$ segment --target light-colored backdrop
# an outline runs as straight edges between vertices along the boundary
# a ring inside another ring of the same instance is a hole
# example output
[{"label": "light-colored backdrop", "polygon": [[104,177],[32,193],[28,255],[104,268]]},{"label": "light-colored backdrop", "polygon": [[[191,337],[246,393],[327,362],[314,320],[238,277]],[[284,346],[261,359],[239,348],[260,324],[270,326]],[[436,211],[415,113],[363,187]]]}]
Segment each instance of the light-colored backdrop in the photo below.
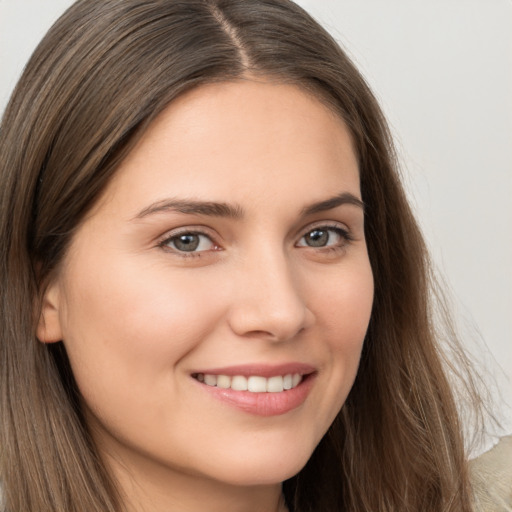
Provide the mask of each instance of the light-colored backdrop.
[{"label": "light-colored backdrop", "polygon": [[[344,46],[360,68],[381,101],[398,143],[409,191],[438,267],[450,285],[461,330],[469,347],[480,358],[487,358],[486,365],[495,377],[504,400],[498,411],[507,431],[512,432],[512,201],[512,0],[318,0],[299,0]],[[25,62],[49,26],[72,2],[68,0],[0,0],[0,112],[5,105]],[[481,348],[475,350],[475,339],[480,336],[494,357],[486,357]]]}]

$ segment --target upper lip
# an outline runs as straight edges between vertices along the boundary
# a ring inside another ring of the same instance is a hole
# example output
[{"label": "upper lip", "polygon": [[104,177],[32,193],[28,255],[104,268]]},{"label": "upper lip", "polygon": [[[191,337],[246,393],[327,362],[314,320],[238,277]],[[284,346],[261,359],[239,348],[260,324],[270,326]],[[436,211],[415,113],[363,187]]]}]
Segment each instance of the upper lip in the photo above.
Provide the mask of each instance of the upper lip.
[{"label": "upper lip", "polygon": [[222,375],[233,376],[259,376],[267,378],[278,376],[283,376],[289,374],[298,374],[305,375],[310,374],[316,371],[315,367],[308,364],[296,362],[291,362],[277,365],[259,364],[246,364],[231,366],[203,369],[192,372],[194,374]]}]

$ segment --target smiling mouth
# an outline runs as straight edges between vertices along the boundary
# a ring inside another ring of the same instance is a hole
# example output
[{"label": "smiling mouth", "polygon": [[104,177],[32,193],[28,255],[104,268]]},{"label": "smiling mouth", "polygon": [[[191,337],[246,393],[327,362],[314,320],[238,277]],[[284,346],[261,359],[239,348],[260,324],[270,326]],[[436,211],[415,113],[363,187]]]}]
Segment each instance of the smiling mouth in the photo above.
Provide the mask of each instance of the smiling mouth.
[{"label": "smiling mouth", "polygon": [[299,408],[306,400],[315,383],[318,370],[309,364],[297,363],[289,363],[280,365],[244,365],[196,371],[190,375],[208,395],[243,412],[262,417],[280,416]]},{"label": "smiling mouth", "polygon": [[192,375],[193,378],[206,385],[223,389],[230,389],[236,391],[246,391],[254,393],[278,393],[296,388],[307,376],[297,373],[291,373],[283,375],[273,376],[268,378],[256,375],[250,376],[237,375],[231,376],[219,374],[220,375],[211,374],[197,373]]}]

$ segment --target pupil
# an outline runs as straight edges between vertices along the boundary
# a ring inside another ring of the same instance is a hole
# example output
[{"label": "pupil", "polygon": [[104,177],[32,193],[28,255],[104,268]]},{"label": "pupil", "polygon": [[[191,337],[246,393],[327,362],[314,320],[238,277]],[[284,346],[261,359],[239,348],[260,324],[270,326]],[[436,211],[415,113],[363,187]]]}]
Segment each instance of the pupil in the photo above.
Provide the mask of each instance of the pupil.
[{"label": "pupil", "polygon": [[199,243],[199,239],[198,235],[189,234],[187,235],[182,235],[177,238],[174,242],[176,248],[182,251],[193,251],[198,248]]},{"label": "pupil", "polygon": [[307,244],[310,246],[319,247],[325,246],[328,241],[328,232],[324,230],[317,229],[310,232],[306,237]]}]

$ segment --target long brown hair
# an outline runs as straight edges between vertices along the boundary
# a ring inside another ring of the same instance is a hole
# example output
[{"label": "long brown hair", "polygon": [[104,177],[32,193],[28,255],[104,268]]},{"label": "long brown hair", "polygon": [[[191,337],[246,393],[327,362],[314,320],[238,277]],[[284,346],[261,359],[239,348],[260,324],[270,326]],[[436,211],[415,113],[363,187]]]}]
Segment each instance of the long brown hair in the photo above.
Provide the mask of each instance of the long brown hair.
[{"label": "long brown hair", "polygon": [[78,394],[62,343],[47,345],[38,342],[35,333],[41,291],[63,258],[75,230],[146,127],[178,94],[204,83],[239,79],[249,74],[298,85],[316,95],[342,117],[351,131],[359,163],[368,249],[375,280],[375,300],[358,375],[344,407],[302,471],[282,486],[292,512],[321,511],[466,511],[470,510],[469,488],[460,423],[432,319],[430,266],[422,237],[404,195],[386,122],[367,84],[335,41],[304,10],[287,0],[79,0],[55,24],[33,54],[5,112],[0,131],[0,279],[2,336],[0,342],[0,474],[7,511],[122,511],[115,484],[103,466],[81,413]]}]

